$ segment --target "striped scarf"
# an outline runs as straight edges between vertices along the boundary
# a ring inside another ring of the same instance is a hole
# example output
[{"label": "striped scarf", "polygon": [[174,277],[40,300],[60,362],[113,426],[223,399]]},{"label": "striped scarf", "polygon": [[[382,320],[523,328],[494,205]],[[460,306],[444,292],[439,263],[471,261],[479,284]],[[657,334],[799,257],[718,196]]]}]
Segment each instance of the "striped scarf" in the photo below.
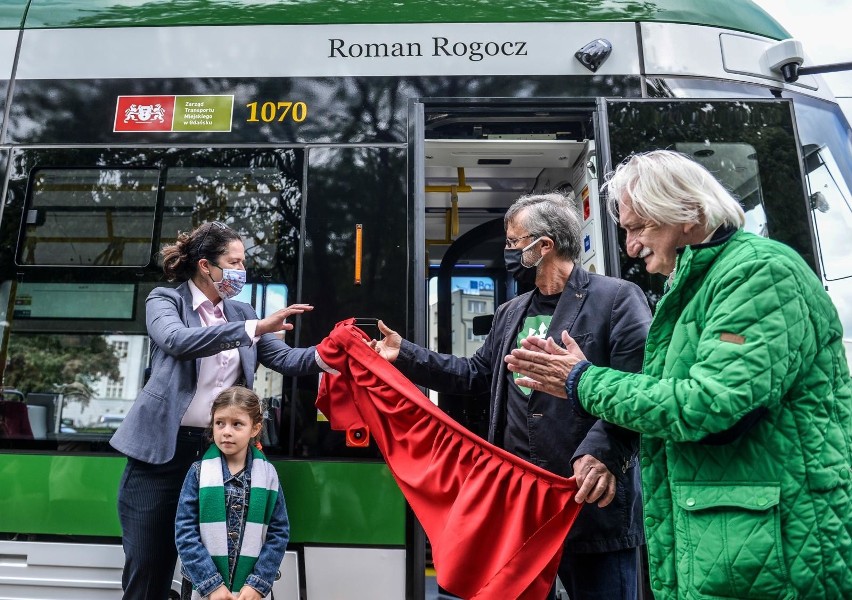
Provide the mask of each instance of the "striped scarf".
[{"label": "striped scarf", "polygon": [[201,462],[199,488],[199,518],[201,538],[203,544],[210,554],[228,589],[232,591],[242,589],[247,577],[251,574],[265,540],[268,525],[278,498],[279,482],[277,472],[261,451],[253,446],[249,446],[253,455],[250,477],[251,487],[249,491],[248,508],[244,515],[244,528],[232,581],[229,574],[227,521],[222,459],[217,445],[210,445]]}]

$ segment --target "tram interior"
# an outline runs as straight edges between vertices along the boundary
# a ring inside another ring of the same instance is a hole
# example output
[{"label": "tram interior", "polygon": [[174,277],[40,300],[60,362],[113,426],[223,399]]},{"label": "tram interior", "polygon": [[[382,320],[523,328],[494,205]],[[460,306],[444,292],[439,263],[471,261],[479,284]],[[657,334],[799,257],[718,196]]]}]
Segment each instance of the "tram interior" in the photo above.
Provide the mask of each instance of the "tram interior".
[{"label": "tram interior", "polygon": [[[576,162],[585,155],[590,144],[588,140],[575,141],[548,139],[493,139],[475,140],[436,139],[427,141],[425,152],[426,176],[426,237],[430,244],[430,262],[439,262],[442,255],[441,248],[450,244],[451,240],[489,219],[501,218],[506,209],[522,195],[537,192],[561,191],[573,199],[574,191],[585,184],[581,169],[578,182]],[[453,219],[458,219],[454,230]],[[457,188],[454,197],[453,186]]]},{"label": "tram interior", "polygon": [[[583,224],[581,191],[588,186],[596,198],[595,168],[586,165],[594,156],[594,143],[588,134],[590,118],[587,112],[583,117],[576,114],[569,116],[491,115],[463,116],[441,115],[434,126],[427,129],[424,143],[425,195],[425,236],[429,270],[426,345],[435,351],[471,357],[482,344],[490,329],[496,307],[524,289],[515,289],[514,281],[508,280],[503,260],[505,241],[503,218],[508,207],[524,194],[559,191],[573,203]],[[487,403],[485,398],[432,393],[430,397],[448,413],[476,433],[483,436],[487,433]],[[595,262],[602,259],[602,252],[584,252],[583,264],[592,270],[601,269]],[[587,218],[584,233],[596,226]]]},{"label": "tram interior", "polygon": [[[504,233],[502,222],[505,212],[514,201],[526,194],[558,191],[573,202],[582,222],[581,190],[594,178],[594,170],[586,166],[594,152],[594,142],[581,134],[572,140],[555,130],[542,132],[482,133],[484,127],[477,122],[468,125],[470,137],[438,137],[425,139],[425,233],[430,271],[429,346],[435,350],[469,356],[478,348],[490,328],[489,314],[516,291],[506,277],[503,261]],[[452,333],[440,332],[436,320],[437,302],[447,302],[447,297],[436,297],[436,280],[442,260],[449,255],[452,262]]]},{"label": "tram interior", "polygon": [[[447,245],[474,227],[490,219],[501,218],[511,203],[523,194],[559,189],[564,192],[577,191],[582,183],[572,176],[574,168],[593,143],[592,106],[557,106],[539,107],[511,105],[498,105],[427,106],[424,131],[424,154],[426,189],[426,236],[431,264],[439,262]],[[457,186],[457,213],[453,209],[452,185]],[[502,245],[495,254],[502,257]]]}]

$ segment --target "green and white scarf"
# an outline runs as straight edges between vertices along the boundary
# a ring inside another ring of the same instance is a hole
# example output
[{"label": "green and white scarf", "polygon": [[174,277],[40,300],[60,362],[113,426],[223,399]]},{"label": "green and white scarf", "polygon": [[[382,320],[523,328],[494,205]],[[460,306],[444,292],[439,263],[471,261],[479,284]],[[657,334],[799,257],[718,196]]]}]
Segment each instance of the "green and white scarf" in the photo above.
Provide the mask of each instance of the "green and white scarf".
[{"label": "green and white scarf", "polygon": [[250,478],[251,486],[249,491],[248,508],[244,515],[244,530],[234,571],[233,582],[229,579],[227,517],[221,453],[216,445],[210,445],[201,462],[199,488],[199,518],[201,541],[210,554],[228,589],[239,592],[253,569],[265,540],[268,525],[270,521],[278,498],[279,480],[275,468],[255,446],[249,446],[253,456]]}]

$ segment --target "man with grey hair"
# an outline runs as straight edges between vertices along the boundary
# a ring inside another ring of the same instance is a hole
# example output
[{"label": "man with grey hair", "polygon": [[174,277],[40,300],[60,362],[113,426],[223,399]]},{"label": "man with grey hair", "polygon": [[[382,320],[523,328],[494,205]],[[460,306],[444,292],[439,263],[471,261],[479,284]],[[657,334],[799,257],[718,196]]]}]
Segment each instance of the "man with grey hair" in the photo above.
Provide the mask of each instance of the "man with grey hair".
[{"label": "man with grey hair", "polygon": [[744,216],[740,205],[705,168],[683,155],[668,151],[655,151],[631,157],[619,166],[608,183],[610,203],[626,233],[627,254],[644,259],[647,271],[669,276],[666,292],[657,305],[648,336],[643,372],[635,375],[600,366],[568,332],[561,335],[564,346],[530,337],[505,358],[511,371],[525,376],[519,382],[535,390],[566,398],[579,414],[590,414],[641,432],[644,509],[652,588],[657,598],[852,598],[852,386],[838,314],[819,278],[796,252],[781,243],[742,231]]},{"label": "man with grey hair", "polygon": [[578,417],[562,399],[518,385],[502,358],[530,334],[545,336],[570,332],[595,364],[633,372],[640,371],[650,312],[641,290],[632,283],[587,272],[579,265],[581,228],[574,206],[559,193],[522,197],[505,214],[506,244],[504,255],[507,269],[518,282],[534,283],[535,288],[504,303],[496,311],[493,326],[482,347],[470,358],[439,354],[406,341],[380,321],[383,340],[373,342],[373,347],[417,384],[445,393],[478,393],[490,390],[489,441],[547,470],[566,477],[575,476],[579,489],[575,501],[593,505],[584,507],[567,537],[559,574],[572,600],[636,599],[640,545],[644,544],[637,460],[638,435],[588,415]]}]

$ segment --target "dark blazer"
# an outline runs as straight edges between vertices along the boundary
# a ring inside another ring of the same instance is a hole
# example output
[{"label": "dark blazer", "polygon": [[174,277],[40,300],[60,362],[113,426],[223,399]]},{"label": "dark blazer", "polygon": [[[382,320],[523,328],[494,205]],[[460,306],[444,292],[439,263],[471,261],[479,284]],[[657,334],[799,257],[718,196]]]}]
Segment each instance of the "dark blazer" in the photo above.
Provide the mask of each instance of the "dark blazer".
[{"label": "dark blazer", "polygon": [[124,420],[110,440],[112,446],[127,456],[152,464],[163,464],[173,459],[180,422],[195,394],[201,358],[214,355],[223,350],[238,348],[246,386],[252,388],[257,362],[286,375],[299,376],[319,373],[320,369],[315,360],[315,348],[293,349],[272,334],[263,334],[255,345],[245,331],[245,321],[259,318],[249,304],[231,300],[223,300],[223,311],[228,324],[203,327],[198,314],[192,307],[192,294],[187,282],[173,288],[156,287],[146,299],[146,326],[152,344],[151,375]]},{"label": "dark blazer", "polygon": [[[591,504],[581,512],[567,539],[567,547],[574,552],[603,552],[638,546],[644,542],[638,462],[639,434],[592,417],[578,415],[566,400],[535,391],[528,401],[531,462],[559,475],[571,477],[573,461],[588,453],[603,462],[617,478],[616,499],[603,509]],[[647,302],[640,288],[628,281],[592,274],[576,264],[557,303],[548,334],[561,345],[561,331],[568,330],[592,364],[634,372],[641,372],[646,338],[651,317]],[[440,354],[404,341],[395,365],[414,382],[439,392],[464,393],[490,391],[491,402],[488,440],[502,447],[506,415],[508,370],[504,358],[516,345],[517,333],[531,301],[533,291],[506,302],[497,309],[492,328],[483,345],[471,359]]]}]

